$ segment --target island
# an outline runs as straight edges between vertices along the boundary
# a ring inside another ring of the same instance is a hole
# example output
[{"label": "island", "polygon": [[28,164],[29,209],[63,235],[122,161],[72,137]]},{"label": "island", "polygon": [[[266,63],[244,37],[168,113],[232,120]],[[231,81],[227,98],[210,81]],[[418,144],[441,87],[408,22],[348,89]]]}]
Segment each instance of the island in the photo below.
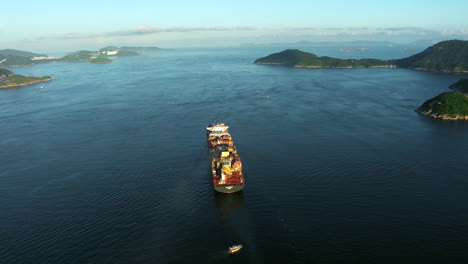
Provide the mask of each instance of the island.
[{"label": "island", "polygon": [[4,49],[0,51],[0,67],[8,67],[27,66],[31,66],[31,65],[47,63],[54,61],[59,58],[54,57],[50,57],[44,54],[30,52],[12,49]]},{"label": "island", "polygon": [[430,99],[422,104],[416,111],[421,114],[427,116],[438,119],[451,120],[468,120],[468,96],[465,91],[468,91],[468,79],[462,79],[448,87],[457,91],[452,92],[446,92],[442,93],[435,97]]},{"label": "island", "polygon": [[468,73],[468,41],[458,40],[449,40],[440,42],[415,55],[402,59],[388,60],[366,59],[340,59],[325,56],[321,57],[311,53],[305,52],[295,49],[288,49],[281,52],[272,54],[262,58],[255,60],[254,64],[262,64],[291,66],[299,68],[372,68],[391,68],[396,67],[417,70],[421,70],[443,72]]},{"label": "island", "polygon": [[126,56],[138,56],[139,54],[139,53],[135,51],[127,50],[122,49],[115,46],[108,46],[103,48],[102,48],[98,51],[100,55],[107,56],[119,56],[117,57]]},{"label": "island", "polygon": [[10,88],[29,85],[53,80],[50,76],[38,77],[26,76],[14,74],[14,73],[8,70],[0,68],[0,88]]},{"label": "island", "polygon": [[65,62],[78,62],[89,61],[94,58],[96,58],[98,57],[98,53],[91,51],[82,50],[67,55],[59,59],[58,61]]},{"label": "island", "polygon": [[111,46],[100,49],[100,50],[96,51],[90,51],[84,50],[75,52],[67,55],[59,59],[58,61],[65,62],[81,62],[102,63],[109,63],[113,61],[108,58],[112,57],[135,56],[140,55],[136,52],[119,50],[117,47]]},{"label": "island", "polygon": [[297,49],[288,49],[281,52],[272,54],[268,56],[255,60],[254,64],[281,65],[290,66],[298,68],[380,68],[384,67],[388,68],[397,67],[388,61],[373,59],[341,59],[325,56],[318,56],[312,53],[304,52]]},{"label": "island", "polygon": [[115,57],[138,56],[140,52],[151,52],[168,51],[157,47],[136,47],[124,46],[120,47],[114,46],[108,46],[95,51],[82,50],[70,53],[63,57],[51,57],[44,54],[12,49],[6,49],[0,50],[0,67],[6,67],[29,66],[46,63],[57,62],[80,62],[103,63],[108,63],[112,62],[108,57]]}]

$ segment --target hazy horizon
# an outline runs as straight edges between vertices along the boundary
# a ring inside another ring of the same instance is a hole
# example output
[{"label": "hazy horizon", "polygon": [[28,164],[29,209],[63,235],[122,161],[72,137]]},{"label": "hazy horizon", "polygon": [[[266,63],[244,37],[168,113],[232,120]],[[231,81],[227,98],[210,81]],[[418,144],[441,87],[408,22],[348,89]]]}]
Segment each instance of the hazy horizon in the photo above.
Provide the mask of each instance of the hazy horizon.
[{"label": "hazy horizon", "polygon": [[210,47],[226,47],[247,44],[293,43],[300,41],[322,42],[365,41],[385,41],[408,44],[419,40],[434,41],[453,39],[468,40],[468,21],[464,17],[464,10],[468,10],[468,4],[451,0],[443,2],[429,1],[361,1],[357,4],[341,0],[329,1],[319,4],[308,1],[292,1],[287,4],[277,1],[239,1],[228,3],[216,1],[173,1],[159,4],[147,1],[135,1],[124,3],[117,1],[107,1],[93,2],[86,0],[74,5],[58,1],[46,1],[38,2],[24,1],[20,4],[16,2],[7,2],[2,5],[3,13],[0,19],[0,49],[8,48],[38,52],[68,52],[85,49],[91,50],[110,45],[122,46],[127,45],[155,46],[163,48]]}]

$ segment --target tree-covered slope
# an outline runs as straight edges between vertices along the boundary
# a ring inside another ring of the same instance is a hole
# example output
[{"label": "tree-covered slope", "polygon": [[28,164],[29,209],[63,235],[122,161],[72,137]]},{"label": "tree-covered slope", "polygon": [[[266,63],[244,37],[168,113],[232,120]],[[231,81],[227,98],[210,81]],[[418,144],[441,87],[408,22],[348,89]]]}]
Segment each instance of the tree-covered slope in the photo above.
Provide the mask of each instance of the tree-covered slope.
[{"label": "tree-covered slope", "polygon": [[28,66],[34,64],[34,62],[30,57],[18,56],[9,55],[5,57],[4,56],[4,61],[2,61],[1,65],[5,67],[22,66]]},{"label": "tree-covered slope", "polygon": [[417,110],[420,113],[424,115],[430,116],[434,118],[449,119],[468,119],[468,95],[458,92],[445,92],[423,103]]},{"label": "tree-covered slope", "polygon": [[13,75],[15,74],[9,70],[2,68],[0,68],[0,79],[3,79]]},{"label": "tree-covered slope", "polygon": [[119,50],[117,54],[113,55],[116,56],[138,56],[139,54],[138,52],[127,50]]},{"label": "tree-covered slope", "polygon": [[398,67],[420,70],[438,71],[447,72],[468,72],[468,41],[456,40],[448,40],[436,44],[419,53],[404,59],[393,60],[390,62],[394,64]]},{"label": "tree-covered slope", "polygon": [[460,80],[448,87],[456,91],[462,92],[463,93],[468,94],[468,79],[460,79]]},{"label": "tree-covered slope", "polygon": [[96,52],[83,50],[65,56],[59,59],[59,61],[70,62],[86,61],[90,61],[93,56],[95,53]]},{"label": "tree-covered slope", "polygon": [[312,53],[305,52],[295,49],[288,49],[281,52],[272,54],[262,58],[256,60],[254,63],[259,64],[284,65],[298,67],[323,68],[351,68],[374,67],[391,67],[388,61],[379,60],[375,59],[340,59],[326,56],[320,57]]},{"label": "tree-covered slope", "polygon": [[119,49],[117,46],[107,46],[105,47],[104,47],[100,49],[99,48],[99,52],[111,51],[115,51]]},{"label": "tree-covered slope", "polygon": [[53,80],[50,76],[38,77],[27,76],[19,75],[14,74],[0,81],[0,88],[9,88],[23,86],[29,85],[37,83],[42,82]]},{"label": "tree-covered slope", "polygon": [[30,57],[45,57],[48,55],[36,53],[24,51],[12,49],[2,49],[4,50],[0,50],[0,55],[5,56],[13,56]]}]

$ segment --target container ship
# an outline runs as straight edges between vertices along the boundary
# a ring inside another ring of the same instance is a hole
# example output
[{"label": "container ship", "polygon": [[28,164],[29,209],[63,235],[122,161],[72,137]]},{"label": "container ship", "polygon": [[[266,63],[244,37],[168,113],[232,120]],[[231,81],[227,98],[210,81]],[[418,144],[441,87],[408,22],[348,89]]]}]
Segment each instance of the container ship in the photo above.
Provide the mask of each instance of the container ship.
[{"label": "container ship", "polygon": [[214,190],[223,193],[234,193],[240,191],[244,188],[244,179],[242,171],[242,163],[238,155],[231,136],[228,132],[228,126],[222,123],[218,123],[216,124],[209,124],[206,129],[209,151],[210,151],[212,174]]}]

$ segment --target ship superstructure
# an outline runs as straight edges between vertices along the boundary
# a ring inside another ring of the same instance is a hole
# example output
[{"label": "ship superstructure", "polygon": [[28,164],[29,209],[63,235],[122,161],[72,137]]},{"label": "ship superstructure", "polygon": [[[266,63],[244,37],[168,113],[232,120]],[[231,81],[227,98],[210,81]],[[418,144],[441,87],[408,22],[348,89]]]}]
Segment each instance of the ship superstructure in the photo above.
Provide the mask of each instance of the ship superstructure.
[{"label": "ship superstructure", "polygon": [[208,143],[211,159],[211,165],[214,189],[219,192],[224,193],[233,193],[242,190],[244,186],[244,179],[242,171],[242,163],[238,155],[231,136],[228,132],[228,126],[222,123],[208,125],[206,132],[207,132]]}]

